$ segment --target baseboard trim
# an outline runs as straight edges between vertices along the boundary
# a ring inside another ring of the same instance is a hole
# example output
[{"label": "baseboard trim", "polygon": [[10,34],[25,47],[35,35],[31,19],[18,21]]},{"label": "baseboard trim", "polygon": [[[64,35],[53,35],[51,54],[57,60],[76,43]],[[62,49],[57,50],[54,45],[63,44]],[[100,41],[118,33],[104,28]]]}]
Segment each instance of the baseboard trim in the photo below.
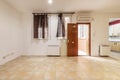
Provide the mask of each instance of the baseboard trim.
[{"label": "baseboard trim", "polygon": [[22,55],[22,57],[47,57],[47,55]]},{"label": "baseboard trim", "polygon": [[47,55],[47,57],[62,57],[59,55]]}]

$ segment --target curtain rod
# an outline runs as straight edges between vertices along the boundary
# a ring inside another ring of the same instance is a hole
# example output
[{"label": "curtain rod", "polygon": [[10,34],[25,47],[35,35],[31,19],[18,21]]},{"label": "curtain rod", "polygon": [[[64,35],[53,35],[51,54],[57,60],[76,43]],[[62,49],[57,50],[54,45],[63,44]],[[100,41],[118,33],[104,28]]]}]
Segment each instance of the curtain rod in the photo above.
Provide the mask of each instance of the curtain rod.
[{"label": "curtain rod", "polygon": [[[54,13],[45,13],[48,14],[61,14],[59,13],[66,14],[74,14],[76,12],[58,12]],[[31,13],[34,14],[45,14],[43,13]]]}]

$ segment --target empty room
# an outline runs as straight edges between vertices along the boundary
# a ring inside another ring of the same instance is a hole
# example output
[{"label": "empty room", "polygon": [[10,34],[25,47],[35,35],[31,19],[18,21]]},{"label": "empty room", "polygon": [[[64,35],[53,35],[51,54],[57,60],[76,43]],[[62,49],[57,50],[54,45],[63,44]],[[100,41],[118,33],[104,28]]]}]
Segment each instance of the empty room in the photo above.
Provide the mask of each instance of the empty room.
[{"label": "empty room", "polygon": [[120,80],[120,0],[0,0],[0,80]]}]

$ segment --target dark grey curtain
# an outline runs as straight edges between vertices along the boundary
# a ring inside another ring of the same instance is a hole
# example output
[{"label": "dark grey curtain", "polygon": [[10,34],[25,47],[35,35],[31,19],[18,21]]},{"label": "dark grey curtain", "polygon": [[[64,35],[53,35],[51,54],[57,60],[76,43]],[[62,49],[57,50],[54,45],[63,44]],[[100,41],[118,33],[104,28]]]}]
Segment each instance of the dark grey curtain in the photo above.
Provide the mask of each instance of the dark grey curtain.
[{"label": "dark grey curtain", "polygon": [[39,21],[39,15],[34,14],[34,38],[38,38],[38,33]]},{"label": "dark grey curtain", "polygon": [[[43,13],[45,14],[35,14],[34,17],[34,38],[38,38],[38,36],[39,34],[43,36],[40,37],[43,38],[43,39],[47,37],[46,34],[49,34],[45,32],[48,32],[48,18],[47,14]],[[43,29],[41,31],[43,32],[39,33],[38,33],[38,28]]]},{"label": "dark grey curtain", "polygon": [[58,22],[57,33],[56,37],[65,37],[65,28],[64,23],[63,14],[61,12],[58,16]]}]

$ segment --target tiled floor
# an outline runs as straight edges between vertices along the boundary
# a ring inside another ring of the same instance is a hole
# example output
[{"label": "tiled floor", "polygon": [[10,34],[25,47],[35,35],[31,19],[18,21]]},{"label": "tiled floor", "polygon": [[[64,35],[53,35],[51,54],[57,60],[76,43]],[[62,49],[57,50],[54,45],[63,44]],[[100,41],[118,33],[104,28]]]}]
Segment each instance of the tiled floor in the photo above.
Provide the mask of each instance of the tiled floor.
[{"label": "tiled floor", "polygon": [[0,66],[0,80],[120,80],[120,61],[111,58],[107,58],[91,57],[20,57],[16,59],[7,63],[4,65]]}]

